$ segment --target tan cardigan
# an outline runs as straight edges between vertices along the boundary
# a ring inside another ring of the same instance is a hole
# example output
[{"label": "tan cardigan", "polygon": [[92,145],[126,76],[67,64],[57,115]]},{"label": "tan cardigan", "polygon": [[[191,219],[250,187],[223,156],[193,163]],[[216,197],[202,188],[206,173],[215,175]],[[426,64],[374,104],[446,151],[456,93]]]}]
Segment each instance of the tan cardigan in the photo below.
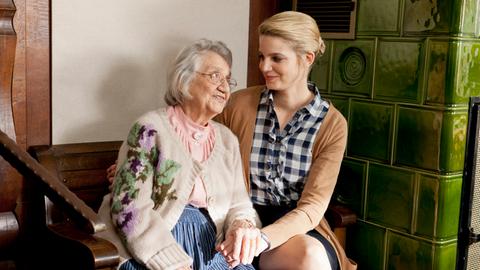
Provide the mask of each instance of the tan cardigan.
[{"label": "tan cardigan", "polygon": [[[312,151],[313,159],[305,186],[296,208],[272,224],[261,229],[268,237],[271,242],[271,248],[278,247],[292,237],[298,234],[303,234],[310,230],[315,229],[331,242],[336,251],[342,270],[349,270],[357,268],[356,264],[350,261],[346,256],[345,252],[324,218],[324,214],[327,208],[335,186],[343,157],[347,140],[347,124],[345,119],[331,103],[329,110],[320,127]],[[255,86],[233,93],[227,106],[221,115],[217,116],[216,120],[224,124],[232,130],[238,137],[247,187],[250,188],[250,172],[249,161],[251,152],[257,109],[264,86]]]}]

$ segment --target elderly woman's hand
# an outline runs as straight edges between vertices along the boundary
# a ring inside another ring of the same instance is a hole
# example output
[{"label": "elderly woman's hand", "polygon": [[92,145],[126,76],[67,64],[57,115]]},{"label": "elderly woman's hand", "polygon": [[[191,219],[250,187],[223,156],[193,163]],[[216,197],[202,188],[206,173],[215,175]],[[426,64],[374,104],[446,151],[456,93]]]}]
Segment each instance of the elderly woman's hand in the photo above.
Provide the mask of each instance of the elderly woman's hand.
[{"label": "elderly woman's hand", "polygon": [[258,255],[267,248],[267,244],[262,240],[260,230],[253,225],[249,220],[235,220],[226,233],[225,240],[221,244],[217,246],[217,249],[225,258],[230,267],[236,267],[239,263],[248,264],[253,261],[253,257]]}]

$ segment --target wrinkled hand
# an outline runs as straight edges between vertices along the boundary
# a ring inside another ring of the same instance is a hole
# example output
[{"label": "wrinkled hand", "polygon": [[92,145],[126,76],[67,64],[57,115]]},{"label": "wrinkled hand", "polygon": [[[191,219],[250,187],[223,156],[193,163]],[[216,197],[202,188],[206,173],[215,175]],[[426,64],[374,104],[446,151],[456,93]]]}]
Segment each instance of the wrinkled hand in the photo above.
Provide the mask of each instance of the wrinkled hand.
[{"label": "wrinkled hand", "polygon": [[245,220],[238,220],[233,222],[233,223],[226,234],[225,239],[221,244],[217,246],[217,250],[223,255],[231,268],[236,267],[239,263],[248,264],[253,261],[253,257],[258,255],[267,248],[267,244],[261,237],[260,230],[252,225],[253,224]]},{"label": "wrinkled hand", "polygon": [[117,163],[113,164],[108,168],[107,169],[107,178],[111,185],[113,183],[115,176],[116,168],[116,164]]}]

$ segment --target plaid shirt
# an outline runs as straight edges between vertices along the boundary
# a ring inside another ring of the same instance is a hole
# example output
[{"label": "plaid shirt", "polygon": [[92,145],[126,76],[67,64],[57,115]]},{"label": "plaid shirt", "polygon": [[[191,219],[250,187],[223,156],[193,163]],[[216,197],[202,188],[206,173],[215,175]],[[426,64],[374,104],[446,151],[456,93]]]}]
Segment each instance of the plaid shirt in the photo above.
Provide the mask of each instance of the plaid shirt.
[{"label": "plaid shirt", "polygon": [[316,86],[309,82],[308,87],[315,95],[314,99],[304,107],[297,111],[293,117],[287,124],[284,129],[280,131],[278,120],[274,110],[273,93],[266,88],[263,92],[259,102],[250,161],[250,172],[252,199],[253,203],[261,205],[271,205],[294,206],[300,197],[312,162],[311,154],[315,136],[329,108],[329,103],[322,99]]}]

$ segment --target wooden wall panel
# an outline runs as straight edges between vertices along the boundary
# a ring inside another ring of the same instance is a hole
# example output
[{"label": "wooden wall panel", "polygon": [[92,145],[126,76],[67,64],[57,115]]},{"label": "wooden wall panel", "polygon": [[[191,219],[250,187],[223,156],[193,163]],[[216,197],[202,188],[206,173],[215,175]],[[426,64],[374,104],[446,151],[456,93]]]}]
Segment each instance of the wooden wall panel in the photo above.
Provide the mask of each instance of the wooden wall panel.
[{"label": "wooden wall panel", "polygon": [[267,18],[281,11],[286,9],[290,4],[291,6],[291,1],[279,0],[250,0],[249,36],[248,59],[248,63],[247,86],[253,86],[255,85],[264,84],[264,80],[262,75],[259,71],[258,64],[259,64],[258,59],[258,34],[257,30],[259,25]]},{"label": "wooden wall panel", "polygon": [[50,85],[51,87],[50,66],[50,0],[26,0],[26,22],[25,26],[26,66],[26,92],[27,140],[27,146],[45,144],[51,144],[51,96]]},{"label": "wooden wall panel", "polygon": [[51,118],[50,69],[50,0],[13,0],[17,9],[14,20],[14,26],[17,36],[17,42],[13,78],[12,101],[13,113],[15,121],[15,127],[17,138],[16,142],[27,149],[30,145],[50,144],[51,140]]},{"label": "wooden wall panel", "polygon": [[[14,20],[14,27],[17,34],[17,46],[13,76],[12,103],[17,143],[26,150],[30,145],[51,144],[51,127],[50,60],[50,0],[14,0],[17,10]],[[34,201],[39,198],[33,198],[31,194],[37,188],[34,183],[22,179],[17,197],[16,214],[19,221],[23,239],[30,238],[24,242],[30,241],[33,234],[28,232],[34,221],[39,219]]]}]

